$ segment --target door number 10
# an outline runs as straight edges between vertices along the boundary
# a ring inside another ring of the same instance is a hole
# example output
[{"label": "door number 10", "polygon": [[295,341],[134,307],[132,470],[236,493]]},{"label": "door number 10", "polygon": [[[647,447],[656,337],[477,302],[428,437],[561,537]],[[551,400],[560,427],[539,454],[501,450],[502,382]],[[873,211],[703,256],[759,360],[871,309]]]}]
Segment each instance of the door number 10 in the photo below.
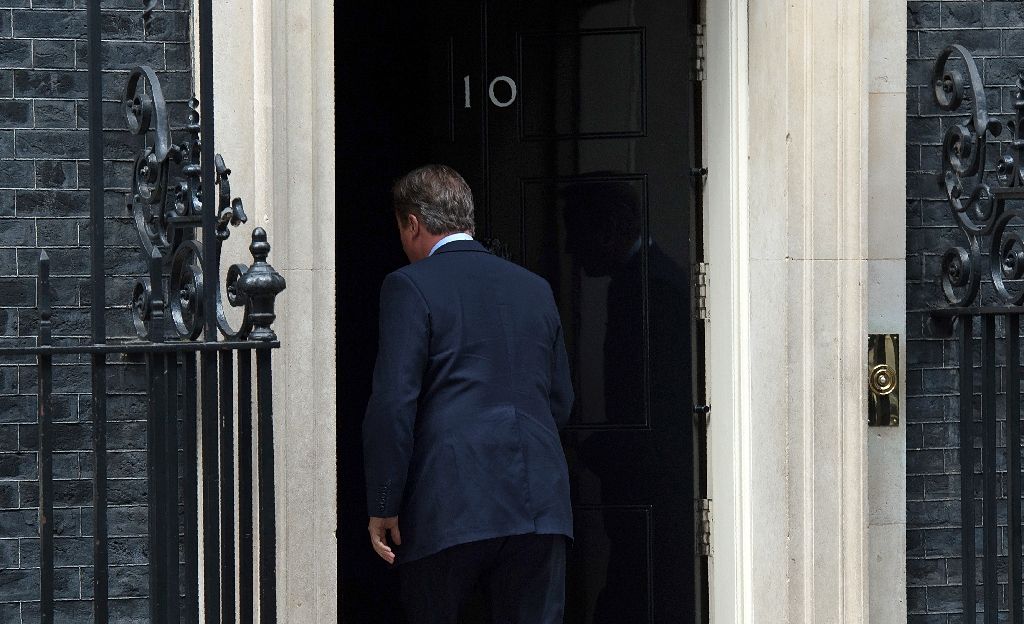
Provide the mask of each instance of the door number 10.
[{"label": "door number 10", "polygon": [[[494,78],[490,83],[488,90],[489,98],[492,104],[500,108],[504,108],[509,106],[514,103],[517,98],[517,86],[514,80],[507,76],[502,75]],[[464,108],[469,109],[471,106],[470,75],[464,76]],[[500,83],[505,83],[508,87],[510,91],[510,96],[505,100],[499,99],[495,91],[496,85]]]}]

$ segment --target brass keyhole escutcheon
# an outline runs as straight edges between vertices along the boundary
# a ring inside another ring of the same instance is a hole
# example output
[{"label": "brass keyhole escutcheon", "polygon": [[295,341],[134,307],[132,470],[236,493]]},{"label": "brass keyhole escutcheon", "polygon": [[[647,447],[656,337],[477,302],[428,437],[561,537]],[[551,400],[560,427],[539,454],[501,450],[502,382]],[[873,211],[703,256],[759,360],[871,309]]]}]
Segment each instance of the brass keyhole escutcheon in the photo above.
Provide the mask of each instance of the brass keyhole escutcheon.
[{"label": "brass keyhole escutcheon", "polygon": [[896,389],[897,379],[895,368],[888,364],[879,364],[872,368],[870,375],[870,384],[872,391],[879,395],[886,395],[890,394]]},{"label": "brass keyhole escutcheon", "polygon": [[895,334],[870,334],[868,338],[868,386],[867,390],[868,416],[868,425],[873,426],[894,427],[899,425],[899,405],[900,401],[899,378],[899,336]]}]

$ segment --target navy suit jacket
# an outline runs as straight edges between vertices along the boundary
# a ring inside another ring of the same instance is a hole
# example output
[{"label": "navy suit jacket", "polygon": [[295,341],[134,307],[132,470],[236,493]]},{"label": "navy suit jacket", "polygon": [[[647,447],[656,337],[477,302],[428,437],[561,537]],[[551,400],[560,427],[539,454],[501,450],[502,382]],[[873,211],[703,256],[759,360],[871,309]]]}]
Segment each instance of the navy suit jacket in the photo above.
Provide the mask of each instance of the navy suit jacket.
[{"label": "navy suit jacket", "polygon": [[476,241],[450,241],[431,256],[388,275],[382,285],[379,347],[372,392],[363,427],[368,514],[378,517],[398,516],[403,543],[396,551],[399,562],[410,562],[458,544],[492,538],[531,533],[573,535],[567,466],[558,431],[567,423],[574,397],[558,311],[548,282],[532,273],[495,256]]}]

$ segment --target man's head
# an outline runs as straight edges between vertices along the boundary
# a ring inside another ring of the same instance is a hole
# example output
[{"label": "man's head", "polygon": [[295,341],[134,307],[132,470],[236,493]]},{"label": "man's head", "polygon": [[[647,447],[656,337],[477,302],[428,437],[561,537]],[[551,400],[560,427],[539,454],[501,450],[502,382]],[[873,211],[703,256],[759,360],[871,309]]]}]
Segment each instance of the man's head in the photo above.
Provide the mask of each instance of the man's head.
[{"label": "man's head", "polygon": [[462,232],[474,233],[474,206],[471,190],[463,178],[454,170],[444,165],[426,165],[410,172],[397,181],[393,188],[393,203],[403,248],[410,261],[415,262],[428,256],[431,249],[442,238],[450,234]]}]

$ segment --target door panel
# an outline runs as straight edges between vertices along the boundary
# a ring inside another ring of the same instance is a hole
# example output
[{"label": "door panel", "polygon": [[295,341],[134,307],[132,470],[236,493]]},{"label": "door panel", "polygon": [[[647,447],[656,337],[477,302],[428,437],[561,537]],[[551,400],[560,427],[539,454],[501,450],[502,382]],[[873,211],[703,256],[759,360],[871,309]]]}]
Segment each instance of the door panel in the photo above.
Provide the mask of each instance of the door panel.
[{"label": "door panel", "polygon": [[580,30],[569,32],[518,33],[518,42],[522,100],[522,138],[528,140],[596,138],[601,137],[635,137],[644,135],[646,116],[644,105],[644,30],[639,28]]},{"label": "door panel", "polygon": [[516,105],[488,110],[488,233],[508,244],[513,260],[549,279],[562,314],[579,399],[563,440],[570,465],[577,537],[571,556],[567,623],[695,622],[694,492],[689,281],[694,195],[691,187],[693,95],[689,72],[691,19],[684,2],[573,2],[541,3],[517,2],[487,3],[488,73],[512,77],[519,87]]},{"label": "door panel", "polygon": [[[692,333],[689,274],[698,247],[694,244],[696,195],[690,172],[695,165],[694,93],[691,79],[692,19],[688,2],[612,0],[474,2],[374,2],[365,11],[391,14],[405,26],[358,34],[361,64],[391,58],[383,70],[391,86],[380,97],[373,123],[391,128],[392,144],[358,166],[379,181],[383,169],[391,179],[424,162],[445,162],[461,172],[473,188],[478,212],[477,237],[500,241],[510,259],[547,278],[560,308],[578,401],[563,440],[570,467],[576,537],[569,554],[567,624],[702,622],[694,536],[695,458]],[[360,592],[395,591],[387,574],[374,582],[344,581],[342,601],[371,601]],[[339,335],[358,333],[357,341],[375,340],[375,311],[364,310],[354,318],[362,327],[339,327]],[[351,418],[357,419],[370,389],[365,381],[351,389]],[[359,215],[369,209],[388,212],[383,197],[372,206],[348,206],[359,239]],[[343,539],[342,550],[366,548],[364,527],[357,537]],[[350,131],[374,144],[365,122],[349,120]],[[468,624],[487,621],[479,602],[462,619]],[[351,487],[349,496],[363,517],[359,488]],[[338,452],[358,453],[357,444],[340,440]],[[372,367],[372,361],[351,361],[340,351],[350,368]],[[357,187],[367,183],[358,173],[342,172]],[[360,617],[352,606],[344,611],[353,623]]]}]

